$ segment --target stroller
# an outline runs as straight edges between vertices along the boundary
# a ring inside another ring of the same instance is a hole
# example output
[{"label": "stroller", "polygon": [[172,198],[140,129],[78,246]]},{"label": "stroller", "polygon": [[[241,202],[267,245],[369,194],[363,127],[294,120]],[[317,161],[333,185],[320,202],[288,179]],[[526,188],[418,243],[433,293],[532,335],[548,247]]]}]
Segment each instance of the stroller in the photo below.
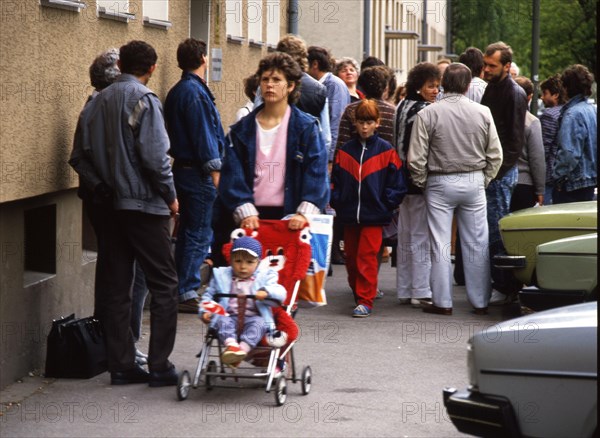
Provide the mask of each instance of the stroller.
[{"label": "stroller", "polygon": [[[299,331],[293,319],[296,309],[296,300],[300,284],[308,269],[311,257],[310,234],[307,228],[296,231],[289,231],[287,220],[261,220],[258,231],[235,230],[232,234],[232,239],[248,235],[260,241],[263,248],[263,257],[260,263],[265,264],[279,273],[279,283],[286,289],[287,297],[285,303],[276,302],[280,306],[272,308],[277,329],[271,332],[251,351],[245,360],[252,364],[230,367],[222,363],[221,357],[224,347],[220,342],[215,327],[209,326],[200,352],[196,355],[198,362],[193,378],[187,370],[181,372],[177,386],[177,398],[181,401],[187,399],[191,388],[203,386],[208,390],[218,387],[232,387],[243,388],[239,380],[253,380],[265,385],[265,390],[268,394],[274,388],[276,406],[282,406],[287,398],[287,382],[301,383],[301,393],[306,396],[310,391],[312,382],[312,372],[310,366],[304,366],[300,377],[297,376],[293,349]],[[216,299],[223,297],[236,297],[237,295],[222,293],[215,295]],[[223,246],[223,253],[228,257],[231,243]],[[233,380],[236,384],[225,384],[227,380]],[[246,297],[253,300],[253,294]]]}]

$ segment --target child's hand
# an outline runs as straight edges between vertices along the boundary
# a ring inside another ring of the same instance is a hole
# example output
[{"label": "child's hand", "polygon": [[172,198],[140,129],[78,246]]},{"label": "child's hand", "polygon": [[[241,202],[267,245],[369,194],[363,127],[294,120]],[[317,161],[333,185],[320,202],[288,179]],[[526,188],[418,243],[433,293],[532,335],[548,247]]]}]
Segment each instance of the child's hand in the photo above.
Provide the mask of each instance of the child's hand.
[{"label": "child's hand", "polygon": [[210,312],[206,312],[204,313],[203,313],[201,318],[204,323],[209,324],[213,314]]},{"label": "child's hand", "polygon": [[262,301],[266,298],[268,297],[268,293],[265,290],[261,289],[256,292],[255,296],[257,300]]}]

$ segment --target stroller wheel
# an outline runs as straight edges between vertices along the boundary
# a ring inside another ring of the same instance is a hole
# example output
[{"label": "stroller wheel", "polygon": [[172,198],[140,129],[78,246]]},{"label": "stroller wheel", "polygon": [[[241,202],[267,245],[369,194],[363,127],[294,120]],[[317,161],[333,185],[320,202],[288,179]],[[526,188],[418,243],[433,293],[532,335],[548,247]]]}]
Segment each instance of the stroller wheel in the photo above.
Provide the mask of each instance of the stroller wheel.
[{"label": "stroller wheel", "polygon": [[177,397],[179,401],[186,400],[189,394],[191,383],[191,378],[189,372],[185,369],[180,375],[178,379],[177,388]]},{"label": "stroller wheel", "polygon": [[284,376],[281,376],[277,378],[275,385],[275,400],[277,406],[281,406],[285,403],[287,396],[287,385],[286,380]]},{"label": "stroller wheel", "polygon": [[[214,376],[205,375],[205,379],[206,389],[208,390],[212,390],[213,388],[212,380]],[[210,361],[207,367],[207,373],[213,373],[217,371],[217,365],[215,361]]]},{"label": "stroller wheel", "polygon": [[303,370],[302,374],[301,383],[302,394],[305,395],[309,394],[311,388],[312,380],[312,372],[310,366],[306,366]]}]

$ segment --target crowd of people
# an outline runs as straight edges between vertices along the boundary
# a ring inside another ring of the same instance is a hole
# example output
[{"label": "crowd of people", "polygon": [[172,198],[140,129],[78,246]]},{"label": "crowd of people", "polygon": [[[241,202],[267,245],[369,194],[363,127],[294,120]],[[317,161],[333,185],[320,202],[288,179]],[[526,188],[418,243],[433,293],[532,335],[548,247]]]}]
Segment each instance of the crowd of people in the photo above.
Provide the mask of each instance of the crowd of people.
[{"label": "crowd of people", "polygon": [[[213,95],[205,80],[208,64],[206,43],[191,37],[180,43],[176,55],[183,76],[170,90],[163,104],[147,85],[156,68],[157,53],[144,41],[133,41],[99,55],[90,66],[90,79],[95,90],[79,116],[70,163],[80,176],[79,194],[98,238],[94,313],[105,329],[111,384],[148,383],[151,387],[177,384],[177,371],[169,359],[174,345],[178,312],[200,313],[207,324],[212,316],[201,310],[201,265],[222,266],[226,263],[220,250],[234,228],[258,229],[260,219],[279,219],[288,215],[290,230],[305,228],[308,214],[335,213],[332,263],[345,264],[355,304],[352,317],[362,318],[372,315],[375,300],[382,296],[377,277],[384,249],[383,230],[393,227],[397,242],[394,252],[398,301],[438,315],[452,315],[452,270],[448,249],[456,232],[456,282],[463,282],[474,313],[485,315],[489,304],[509,302],[516,288],[513,279],[491,265],[490,258],[504,250],[497,222],[511,211],[543,204],[591,200],[596,186],[596,109],[588,102],[594,78],[585,66],[575,65],[541,83],[545,111],[539,120],[527,110],[534,91],[530,79],[513,74],[513,50],[503,42],[491,43],[484,52],[471,46],[456,61],[420,62],[409,71],[406,83],[397,87],[395,73],[379,59],[369,56],[360,65],[352,58],[335,59],[326,47],[309,46],[297,35],[286,35],[243,82],[248,102],[236,113],[236,122],[225,132]],[[263,300],[268,294],[280,294],[270,273],[256,271],[259,243],[240,240],[231,270],[218,271],[229,289],[218,292],[237,294],[241,300],[225,302],[235,319],[270,318],[260,303],[249,305],[241,298],[252,290]],[[242,337],[239,343],[226,320],[220,322],[227,363],[238,364],[259,339]],[[136,349],[146,291],[150,292],[150,339],[148,356]],[[169,219],[179,216],[174,255]],[[213,282],[206,293],[216,293]]]}]

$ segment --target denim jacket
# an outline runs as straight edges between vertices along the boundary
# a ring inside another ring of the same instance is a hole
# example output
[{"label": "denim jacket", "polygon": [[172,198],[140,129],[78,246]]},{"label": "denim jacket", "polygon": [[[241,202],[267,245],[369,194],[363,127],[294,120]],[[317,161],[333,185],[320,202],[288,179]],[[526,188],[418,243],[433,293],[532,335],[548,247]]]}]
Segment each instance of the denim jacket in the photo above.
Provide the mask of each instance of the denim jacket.
[{"label": "denim jacket", "polygon": [[557,185],[563,187],[566,192],[584,188],[596,186],[597,182],[597,116],[596,109],[588,103],[586,97],[581,94],[573,97],[563,106],[557,141],[558,148],[553,171],[553,177]]},{"label": "denim jacket", "polygon": [[[288,128],[285,174],[284,214],[295,214],[302,203],[310,203],[322,211],[329,199],[329,188],[327,172],[327,152],[319,131],[318,121],[313,117],[301,111],[292,104]],[[228,146],[225,151],[219,187],[219,195],[223,204],[231,211],[245,204],[254,204],[254,186],[256,159],[256,116],[263,107],[263,104],[232,126],[228,136]]]},{"label": "denim jacket", "polygon": [[170,142],[165,128],[161,103],[157,96],[134,76],[123,73],[114,83],[98,94],[90,104],[90,112],[86,127],[86,140],[83,145],[84,153],[93,158],[94,166],[101,179],[114,191],[114,208],[118,210],[130,210],[157,215],[170,215],[169,206],[176,198],[175,189],[168,151]]},{"label": "denim jacket", "polygon": [[219,114],[214,103],[215,99],[210,90],[201,78],[192,72],[184,72],[179,82],[169,91],[165,103],[165,120],[171,144],[170,155],[176,160],[183,160],[197,162],[206,175],[212,171],[220,170],[225,138]]},{"label": "denim jacket", "polygon": [[[268,297],[278,300],[283,303],[287,296],[286,290],[282,285],[278,284],[278,276],[277,272],[271,269],[264,269],[259,266],[254,275],[255,279],[251,288],[251,293],[254,294],[261,288],[267,291]],[[232,289],[233,275],[231,267],[222,267],[213,269],[213,276],[208,287],[202,296],[202,303],[214,301],[214,295],[221,293],[226,294],[230,294]],[[260,301],[256,300],[256,306],[259,313],[264,320],[270,331],[275,328],[271,307],[278,305],[270,300]],[[217,302],[227,310],[230,297],[223,297]],[[206,312],[200,305],[199,316]],[[216,323],[216,318],[212,318],[211,327]]]}]

